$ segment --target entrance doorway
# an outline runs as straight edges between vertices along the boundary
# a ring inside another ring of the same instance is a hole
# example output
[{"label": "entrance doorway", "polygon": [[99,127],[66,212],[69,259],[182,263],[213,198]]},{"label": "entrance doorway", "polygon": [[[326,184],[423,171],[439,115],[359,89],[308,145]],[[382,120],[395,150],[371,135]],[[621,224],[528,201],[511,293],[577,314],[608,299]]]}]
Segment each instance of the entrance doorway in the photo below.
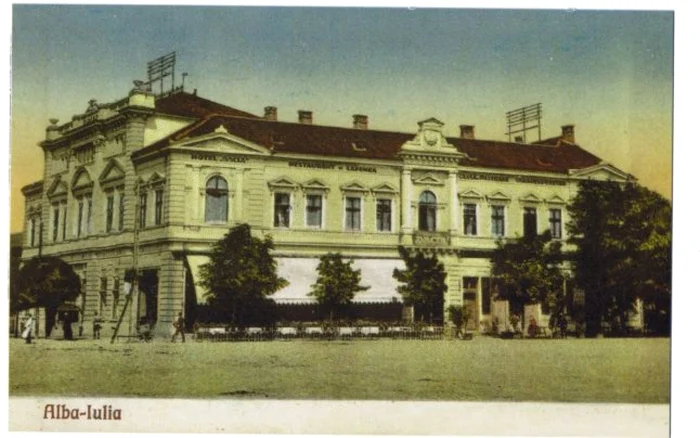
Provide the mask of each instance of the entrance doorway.
[{"label": "entrance doorway", "polygon": [[158,312],[158,269],[146,269],[148,270],[143,270],[139,279],[139,309],[138,314],[139,324],[148,324],[152,326],[157,322]]}]

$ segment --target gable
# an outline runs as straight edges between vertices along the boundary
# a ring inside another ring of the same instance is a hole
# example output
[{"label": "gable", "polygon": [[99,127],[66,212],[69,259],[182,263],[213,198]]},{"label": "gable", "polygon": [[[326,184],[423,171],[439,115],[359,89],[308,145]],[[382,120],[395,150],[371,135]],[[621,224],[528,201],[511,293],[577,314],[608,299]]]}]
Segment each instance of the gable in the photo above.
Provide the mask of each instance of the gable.
[{"label": "gable", "polygon": [[91,190],[94,184],[94,183],[87,170],[83,167],[77,170],[72,180],[71,189],[74,192],[84,190]]},{"label": "gable", "polygon": [[432,174],[427,174],[417,178],[413,178],[413,182],[416,184],[433,185],[444,185],[445,181],[436,175],[431,173]]},{"label": "gable", "polygon": [[289,178],[285,177],[281,177],[274,180],[268,182],[268,186],[272,189],[278,189],[295,190],[299,185]]},{"label": "gable", "polygon": [[341,185],[340,189],[344,191],[366,192],[370,191],[369,190],[369,189],[360,183],[356,181],[347,184]]},{"label": "gable", "polygon": [[191,138],[186,138],[183,140],[172,143],[173,146],[183,147],[200,151],[217,152],[254,155],[270,155],[270,151],[265,147],[239,137],[232,135],[222,125],[212,133],[197,137]]},{"label": "gable", "polygon": [[47,192],[47,196],[50,198],[54,198],[67,196],[68,192],[68,186],[60,177],[56,177],[51,184]]},{"label": "gable", "polygon": [[632,175],[628,174],[608,163],[601,163],[587,168],[572,170],[568,173],[575,179],[590,179],[602,181],[611,180],[609,181],[625,182],[635,178]]},{"label": "gable", "polygon": [[529,194],[518,199],[522,202],[537,203],[538,203],[542,201],[542,199],[536,195],[532,193]]},{"label": "gable", "polygon": [[374,193],[395,194],[399,191],[392,185],[388,183],[382,183],[372,188],[371,191]]},{"label": "gable", "polygon": [[476,199],[482,199],[483,195],[479,192],[478,191],[473,189],[469,189],[469,190],[463,192],[459,194],[460,199],[461,198]]},{"label": "gable", "polygon": [[303,184],[302,185],[303,189],[306,190],[319,190],[328,191],[330,188],[324,183],[321,180],[317,179],[313,179]]},{"label": "gable", "polygon": [[506,202],[511,200],[511,198],[507,195],[500,191],[497,191],[487,196],[488,201],[495,201]]},{"label": "gable", "polygon": [[101,174],[98,179],[101,185],[110,184],[110,183],[119,182],[123,181],[125,174],[124,170],[122,168],[116,160],[112,158],[109,162]]},{"label": "gable", "polygon": [[551,197],[545,200],[549,204],[566,204],[566,202],[564,199],[557,195],[555,195]]}]

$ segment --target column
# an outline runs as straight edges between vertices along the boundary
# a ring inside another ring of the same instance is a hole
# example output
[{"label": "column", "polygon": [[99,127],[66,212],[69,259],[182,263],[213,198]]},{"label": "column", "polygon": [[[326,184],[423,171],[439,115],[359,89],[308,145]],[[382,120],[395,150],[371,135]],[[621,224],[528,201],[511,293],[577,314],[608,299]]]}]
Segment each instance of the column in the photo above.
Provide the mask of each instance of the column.
[{"label": "column", "polygon": [[411,211],[411,200],[413,197],[413,190],[411,176],[411,169],[404,169],[402,173],[401,193],[402,213],[402,218],[401,229],[403,233],[408,234],[412,233],[413,225]]},{"label": "column", "polygon": [[459,207],[457,183],[457,170],[449,170],[449,190],[450,194],[449,201],[450,223],[450,230],[451,234],[457,234],[459,227]]},{"label": "column", "polygon": [[237,222],[245,222],[243,215],[243,191],[244,169],[236,169],[235,178],[235,197],[234,201],[235,203],[234,220]]}]

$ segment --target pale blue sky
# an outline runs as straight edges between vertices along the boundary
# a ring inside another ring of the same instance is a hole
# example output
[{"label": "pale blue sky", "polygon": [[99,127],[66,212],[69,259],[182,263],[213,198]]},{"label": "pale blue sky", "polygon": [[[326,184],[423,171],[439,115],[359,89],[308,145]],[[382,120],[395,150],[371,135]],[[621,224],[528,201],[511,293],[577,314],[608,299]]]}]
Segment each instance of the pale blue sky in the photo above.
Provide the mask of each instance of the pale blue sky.
[{"label": "pale blue sky", "polygon": [[[352,113],[368,114],[371,129],[415,131],[417,121],[433,116],[445,122],[445,134],[457,136],[459,124],[475,124],[478,138],[504,140],[506,111],[541,101],[543,108],[543,138],[558,135],[562,124],[575,123],[578,143],[600,157],[637,176],[642,183],[670,198],[673,76],[673,12],[437,9],[204,7],[83,6],[15,5],[13,9],[13,135],[12,180],[13,210],[23,208],[17,188],[41,177],[39,142],[50,117],[57,117],[63,122],[84,111],[90,98],[103,102],[125,97],[133,80],[146,78],[146,62],[172,51],[177,52],[177,84],[183,71],[188,73],[186,89],[197,88],[200,96],[258,114],[268,105],[278,106],[281,120],[295,121],[298,108],[314,111],[314,123],[350,126]],[[12,230],[21,230],[21,218],[13,211]]]}]

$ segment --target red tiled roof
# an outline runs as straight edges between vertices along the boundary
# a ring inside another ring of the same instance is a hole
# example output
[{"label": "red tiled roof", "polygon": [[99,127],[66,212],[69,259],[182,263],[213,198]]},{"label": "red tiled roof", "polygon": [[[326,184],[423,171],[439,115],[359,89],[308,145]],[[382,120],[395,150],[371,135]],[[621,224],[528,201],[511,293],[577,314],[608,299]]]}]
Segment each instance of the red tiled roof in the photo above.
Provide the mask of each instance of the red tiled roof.
[{"label": "red tiled roof", "polygon": [[[195,138],[212,132],[222,126],[231,134],[280,153],[291,153],[320,156],[390,160],[399,160],[396,156],[404,143],[414,138],[416,134],[293,123],[211,114],[197,122],[144,149],[142,153],[167,146],[171,140],[177,141],[187,138]],[[462,166],[567,173],[569,169],[577,169],[589,167],[599,163],[600,159],[576,145],[561,141],[559,146],[501,142],[475,139],[447,138],[449,142],[468,155],[469,159],[461,160]]]},{"label": "red tiled roof", "polygon": [[178,92],[156,100],[156,112],[185,117],[196,118],[198,119],[213,114],[220,114],[237,117],[241,117],[260,118],[258,116],[208,100],[190,93]]}]

